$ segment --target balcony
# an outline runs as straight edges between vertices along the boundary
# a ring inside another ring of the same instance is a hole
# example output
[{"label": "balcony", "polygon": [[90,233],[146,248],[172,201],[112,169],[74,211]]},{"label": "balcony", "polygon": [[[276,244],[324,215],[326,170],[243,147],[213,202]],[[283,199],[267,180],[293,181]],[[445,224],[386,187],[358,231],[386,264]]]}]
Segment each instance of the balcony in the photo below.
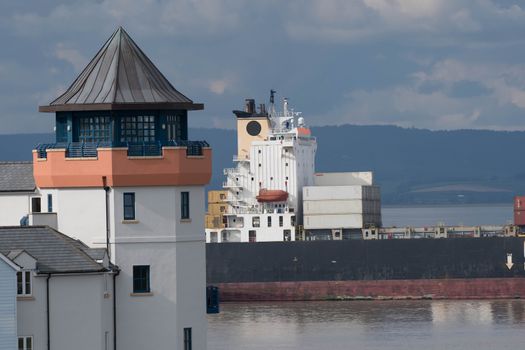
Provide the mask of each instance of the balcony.
[{"label": "balcony", "polygon": [[[166,147],[178,147],[185,148],[188,156],[203,156],[203,148],[210,147],[206,141],[185,141],[187,140],[175,141],[172,140],[164,142],[129,142],[124,145],[127,149],[127,155],[130,157],[154,157],[162,156],[162,150]],[[48,150],[54,150],[65,149],[66,154],[66,158],[96,158],[98,155],[97,149],[102,148],[110,148],[113,146],[108,142],[73,142],[71,143],[56,143],[40,144],[35,148],[39,158],[47,158],[47,154]]]},{"label": "balcony", "polygon": [[234,181],[224,181],[222,185],[223,188],[242,188],[242,186]]},{"label": "balcony", "polygon": [[208,183],[211,177],[211,150],[205,141],[191,141],[173,142],[161,143],[130,143],[123,147],[113,147],[103,143],[59,143],[38,145],[33,152],[34,175],[37,186],[41,188],[128,186],[157,186],[204,185]]}]

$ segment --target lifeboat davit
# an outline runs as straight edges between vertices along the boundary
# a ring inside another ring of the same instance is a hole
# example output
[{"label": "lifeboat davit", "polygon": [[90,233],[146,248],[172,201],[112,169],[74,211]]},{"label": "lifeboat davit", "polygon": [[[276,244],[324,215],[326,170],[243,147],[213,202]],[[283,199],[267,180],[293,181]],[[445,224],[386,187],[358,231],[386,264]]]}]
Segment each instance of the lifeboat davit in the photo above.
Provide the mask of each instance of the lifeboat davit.
[{"label": "lifeboat davit", "polygon": [[260,202],[282,202],[287,200],[288,196],[288,192],[281,190],[276,190],[260,189],[258,196],[256,196],[257,201]]}]

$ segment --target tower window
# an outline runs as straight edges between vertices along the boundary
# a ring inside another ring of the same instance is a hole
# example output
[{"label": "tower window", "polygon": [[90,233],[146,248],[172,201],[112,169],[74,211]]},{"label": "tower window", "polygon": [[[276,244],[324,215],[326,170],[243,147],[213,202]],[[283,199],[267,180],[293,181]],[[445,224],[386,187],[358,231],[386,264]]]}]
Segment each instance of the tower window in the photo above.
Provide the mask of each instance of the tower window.
[{"label": "tower window", "polygon": [[279,215],[279,227],[283,227],[284,221],[282,214],[280,217]]},{"label": "tower window", "polygon": [[192,328],[184,328],[184,350],[192,350]]},{"label": "tower window", "polygon": [[124,220],[135,220],[135,193],[124,193],[123,195],[124,207]]},{"label": "tower window", "polygon": [[272,226],[272,218],[273,217],[269,216],[267,218],[267,226],[270,227]]},{"label": "tower window", "polygon": [[127,117],[121,117],[121,142],[151,142],[155,141],[155,116],[131,116]]},{"label": "tower window", "polygon": [[39,197],[35,197],[31,198],[31,209],[32,213],[37,213],[41,212],[41,198]]},{"label": "tower window", "polygon": [[91,116],[89,117],[80,117],[78,120],[78,142],[108,142],[111,140],[110,123],[110,116]]},{"label": "tower window", "polygon": [[53,212],[53,199],[52,194],[48,194],[47,197],[48,212],[51,213]]},{"label": "tower window", "polygon": [[181,192],[181,219],[189,219],[190,217],[190,211],[189,204],[190,206],[189,192]]},{"label": "tower window", "polygon": [[133,268],[133,293],[151,293],[150,284],[150,265],[134,265]]}]

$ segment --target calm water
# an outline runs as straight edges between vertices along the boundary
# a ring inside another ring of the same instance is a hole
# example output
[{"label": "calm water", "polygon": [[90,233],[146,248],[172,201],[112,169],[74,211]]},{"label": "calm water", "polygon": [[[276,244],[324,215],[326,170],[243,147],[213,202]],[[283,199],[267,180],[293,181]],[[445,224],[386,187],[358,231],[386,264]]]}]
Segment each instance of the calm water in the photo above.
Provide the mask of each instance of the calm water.
[{"label": "calm water", "polygon": [[405,207],[382,207],[383,226],[425,226],[436,225],[440,223],[447,225],[467,225],[471,226],[484,225],[504,225],[513,221],[513,209],[512,204],[506,205],[479,205],[435,206]]},{"label": "calm water", "polygon": [[221,305],[221,313],[217,315],[209,315],[208,349],[213,350],[291,349],[312,350],[322,349],[330,350],[347,349],[392,350],[411,349],[462,350],[466,349],[485,350],[523,349],[525,345],[525,300],[499,300],[497,301],[402,301],[302,302],[260,303],[225,303]]}]

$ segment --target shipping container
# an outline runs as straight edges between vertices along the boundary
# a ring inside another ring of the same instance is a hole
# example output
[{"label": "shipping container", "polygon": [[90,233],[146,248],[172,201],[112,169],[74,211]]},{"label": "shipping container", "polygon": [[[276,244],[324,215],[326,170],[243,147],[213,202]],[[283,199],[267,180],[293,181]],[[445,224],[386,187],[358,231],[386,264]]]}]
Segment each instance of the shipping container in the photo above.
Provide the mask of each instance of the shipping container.
[{"label": "shipping container", "polygon": [[215,190],[211,191],[208,191],[208,203],[220,203],[225,201],[226,200],[228,191],[220,190]]},{"label": "shipping container", "polygon": [[332,172],[328,173],[315,173],[314,184],[317,186],[334,186],[369,185],[373,185],[373,172]]},{"label": "shipping container", "polygon": [[372,213],[380,214],[380,201],[365,201],[357,199],[358,200],[328,200],[306,201],[303,202],[303,211],[305,215],[312,214],[312,215],[327,214],[360,214],[367,213],[374,214]]},{"label": "shipping container", "polygon": [[205,224],[206,228],[213,229],[224,228],[223,219],[222,215],[206,215],[205,218]]},{"label": "shipping container", "polygon": [[380,194],[378,186],[364,186],[357,185],[353,186],[307,186],[303,187],[303,201],[324,200],[358,200],[362,199],[367,200],[380,200]]},{"label": "shipping container", "polygon": [[304,229],[328,229],[347,228],[351,229],[355,228],[359,228],[359,229],[363,227],[363,215],[359,214],[346,214],[342,215],[304,215]]},{"label": "shipping container", "polygon": [[514,201],[514,210],[525,210],[525,196],[515,196]]},{"label": "shipping container", "polygon": [[525,207],[524,210],[514,210],[514,224],[517,226],[525,226]]},{"label": "shipping container", "polygon": [[208,206],[208,214],[213,215],[221,215],[226,213],[228,208],[228,205],[225,203],[209,203]]}]

